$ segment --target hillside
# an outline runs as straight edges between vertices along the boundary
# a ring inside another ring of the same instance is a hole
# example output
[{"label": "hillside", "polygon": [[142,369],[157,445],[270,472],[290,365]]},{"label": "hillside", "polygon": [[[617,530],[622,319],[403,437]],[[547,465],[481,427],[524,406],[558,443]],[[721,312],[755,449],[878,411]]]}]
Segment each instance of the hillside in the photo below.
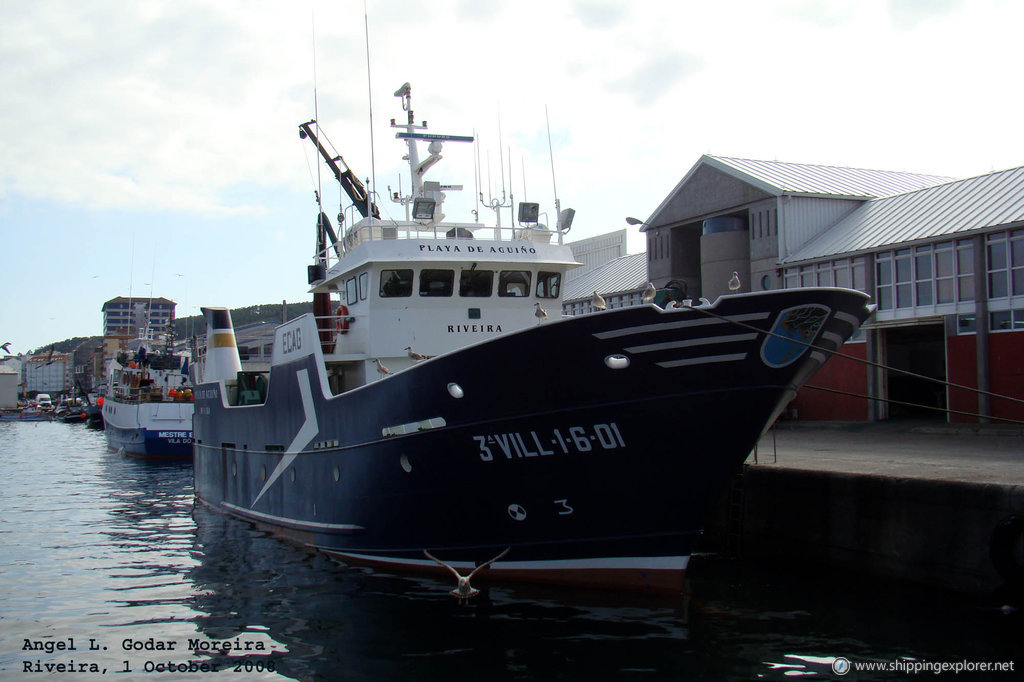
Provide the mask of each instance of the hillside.
[{"label": "hillside", "polygon": [[[232,321],[235,328],[240,328],[247,325],[259,322],[271,322],[278,323],[312,311],[312,302],[262,304],[231,310]],[[82,344],[87,342],[92,347],[100,346],[102,339],[101,335],[100,336],[76,337],[50,343],[29,351],[27,355],[50,351],[51,345],[54,351],[59,353],[72,352]],[[193,335],[202,337],[206,332],[205,321],[201,315],[175,319],[174,328],[175,338],[179,340],[186,339]]]}]

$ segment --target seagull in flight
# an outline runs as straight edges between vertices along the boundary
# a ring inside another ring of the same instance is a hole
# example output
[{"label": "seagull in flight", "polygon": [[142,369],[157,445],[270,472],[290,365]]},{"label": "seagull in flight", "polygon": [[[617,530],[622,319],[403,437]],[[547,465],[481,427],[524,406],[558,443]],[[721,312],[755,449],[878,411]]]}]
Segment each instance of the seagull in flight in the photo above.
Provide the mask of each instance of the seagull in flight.
[{"label": "seagull in flight", "polygon": [[503,551],[493,558],[481,564],[473,569],[468,576],[462,576],[456,569],[432,555],[425,548],[423,551],[426,556],[443,567],[448,569],[455,577],[457,581],[457,587],[448,593],[464,602],[480,593],[479,590],[471,586],[470,581],[476,573],[492,564],[503,557],[510,551],[510,546],[503,550]]},{"label": "seagull in flight", "polygon": [[4,342],[0,347],[3,350],[5,354],[10,355],[11,355],[9,348],[11,344],[11,342]]},{"label": "seagull in flight", "polygon": [[435,356],[424,355],[417,352],[413,350],[411,346],[405,348],[408,354],[409,358],[417,362],[431,358]]}]

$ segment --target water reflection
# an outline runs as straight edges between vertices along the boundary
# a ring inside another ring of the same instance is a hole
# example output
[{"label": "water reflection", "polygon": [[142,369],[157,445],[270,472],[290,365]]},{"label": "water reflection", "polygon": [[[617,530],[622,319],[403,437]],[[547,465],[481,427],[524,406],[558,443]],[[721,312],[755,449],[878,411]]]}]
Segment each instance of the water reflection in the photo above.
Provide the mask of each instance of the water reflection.
[{"label": "water reflection", "polygon": [[[68,661],[68,652],[23,652],[23,639],[52,642],[73,637],[79,645],[75,658],[119,673],[130,667],[133,680],[147,663],[207,661],[234,680],[236,664],[265,664],[248,672],[243,679],[362,680],[660,680],[837,679],[830,666],[839,656],[857,660],[1011,660],[1024,640],[1021,618],[984,610],[973,600],[803,565],[787,566],[701,557],[691,563],[689,594],[684,598],[652,598],[529,586],[473,584],[486,590],[465,606],[450,597],[448,579],[381,574],[347,567],[194,503],[190,465],[141,463],[107,451],[102,434],[59,423],[0,425],[0,457],[9,479],[0,491],[0,678],[23,671],[23,666]],[[176,643],[175,651],[124,649],[125,639],[143,647],[150,640]],[[166,675],[163,679],[211,679],[208,673]],[[107,649],[82,651],[91,638]]]}]

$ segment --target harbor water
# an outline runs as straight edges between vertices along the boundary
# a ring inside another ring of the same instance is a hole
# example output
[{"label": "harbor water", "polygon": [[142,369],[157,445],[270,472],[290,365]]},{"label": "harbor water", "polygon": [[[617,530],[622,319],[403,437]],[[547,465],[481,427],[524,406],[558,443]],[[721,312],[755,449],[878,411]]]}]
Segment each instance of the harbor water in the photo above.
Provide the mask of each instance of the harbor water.
[{"label": "harbor water", "polygon": [[[447,595],[454,582],[438,578],[382,574],[344,566],[194,502],[191,464],[153,465],[107,451],[103,433],[57,422],[0,423],[0,461],[7,478],[0,495],[0,679],[90,679],[507,680],[660,680],[913,679],[925,675],[962,679],[1023,679],[1023,620],[998,603],[869,579],[852,572],[825,572],[812,564],[782,565],[701,555],[692,560],[687,595],[662,597],[476,583],[484,592],[465,605]],[[889,668],[868,673],[853,666],[868,663]],[[981,664],[1005,664],[997,671],[978,672]]]}]

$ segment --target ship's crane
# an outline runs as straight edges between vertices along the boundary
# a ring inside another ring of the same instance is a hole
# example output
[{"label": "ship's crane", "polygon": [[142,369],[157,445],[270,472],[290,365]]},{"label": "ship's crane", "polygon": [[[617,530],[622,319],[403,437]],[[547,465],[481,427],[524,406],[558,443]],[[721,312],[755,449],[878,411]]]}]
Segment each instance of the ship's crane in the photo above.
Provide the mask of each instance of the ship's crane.
[{"label": "ship's crane", "polygon": [[370,216],[379,219],[380,215],[376,204],[370,201],[368,192],[365,186],[347,165],[340,155],[332,156],[324,146],[314,132],[313,127],[317,122],[313,120],[306,123],[300,124],[300,138],[311,140],[341,186],[349,197],[357,211],[365,218]]}]

